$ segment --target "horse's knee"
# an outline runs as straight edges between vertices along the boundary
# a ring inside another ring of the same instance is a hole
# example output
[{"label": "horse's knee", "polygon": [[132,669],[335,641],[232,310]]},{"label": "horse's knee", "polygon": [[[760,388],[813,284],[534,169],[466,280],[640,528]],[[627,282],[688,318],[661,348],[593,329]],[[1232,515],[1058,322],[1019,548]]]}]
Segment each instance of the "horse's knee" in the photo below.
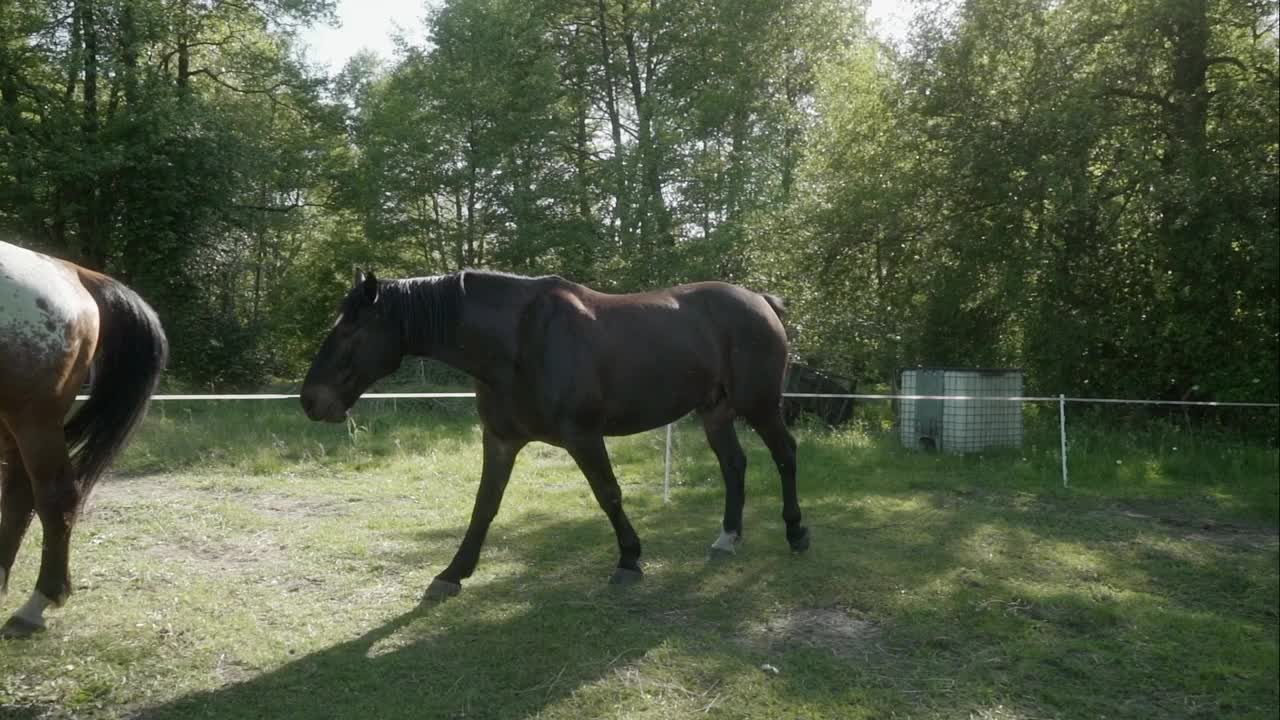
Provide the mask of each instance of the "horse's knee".
[{"label": "horse's knee", "polygon": [[73,525],[84,498],[84,494],[74,481],[67,478],[60,481],[41,485],[35,497],[35,509],[47,531],[51,525],[65,524],[68,528]]},{"label": "horse's knee", "polygon": [[471,523],[474,526],[479,525],[487,528],[497,516],[498,510],[496,507],[488,506],[477,506],[473,512]]},{"label": "horse's knee", "polygon": [[611,517],[622,512],[622,502],[623,498],[621,489],[615,484],[605,487],[599,488],[596,493],[598,503],[605,512]]},{"label": "horse's knee", "polygon": [[779,441],[779,454],[794,461],[798,446],[797,442],[792,434],[781,427]]},{"label": "horse's knee", "polygon": [[782,438],[778,451],[774,457],[775,463],[780,473],[784,475],[793,475],[796,470],[797,444],[794,438],[789,433],[785,433]]},{"label": "horse's knee", "polygon": [[780,474],[784,477],[794,477],[797,467],[794,454],[791,455],[778,459],[774,462]]},{"label": "horse's knee", "polygon": [[745,453],[738,447],[726,457],[725,469],[728,474],[738,482],[741,482],[747,467],[747,458]]}]

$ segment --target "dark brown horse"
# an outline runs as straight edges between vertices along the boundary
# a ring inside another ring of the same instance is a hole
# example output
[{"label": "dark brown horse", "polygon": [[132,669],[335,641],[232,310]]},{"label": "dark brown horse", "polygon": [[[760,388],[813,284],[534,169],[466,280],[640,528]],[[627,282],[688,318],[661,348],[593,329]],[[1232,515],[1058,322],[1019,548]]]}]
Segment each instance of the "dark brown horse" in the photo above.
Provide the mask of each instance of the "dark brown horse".
[{"label": "dark brown horse", "polygon": [[[856,381],[793,360],[790,364],[786,384],[786,393],[833,395],[852,395],[856,389]],[[783,413],[788,426],[794,425],[803,411],[821,419],[829,427],[835,428],[851,420],[853,415],[853,399],[840,397],[786,397],[783,406]]]},{"label": "dark brown horse", "polygon": [[338,422],[373,382],[397,369],[404,355],[432,357],[474,376],[483,431],[483,464],[478,492],[467,532],[453,560],[433,581],[426,596],[437,599],[456,594],[475,568],[487,530],[497,512],[518,452],[532,440],[565,448],[577,463],[614,528],[621,556],[610,582],[627,583],[641,578],[641,544],[622,507],[622,498],[603,437],[630,434],[662,426],[696,410],[721,467],[727,492],[722,528],[712,552],[733,553],[741,539],[746,458],[735,433],[734,418],[742,416],[765,441],[781,475],[786,537],[794,551],[804,551],[809,544],[796,494],[796,444],[783,423],[779,404],[788,354],[780,300],[725,283],[709,282],[632,295],[607,295],[557,277],[530,278],[467,270],[446,276],[379,282],[372,274],[359,276],[340,307],[340,315],[318,351],[302,389],[301,402],[310,419]]},{"label": "dark brown horse", "polygon": [[[137,294],[110,277],[0,241],[0,561],[0,594],[4,593],[16,554],[34,513],[40,517],[43,530],[43,550],[35,590],[27,602],[0,629],[0,636],[26,636],[44,627],[44,610],[64,603],[71,592],[68,555],[71,531],[85,498],[142,417],[166,361],[167,341],[155,313]],[[94,368],[94,384],[90,397],[67,419],[77,392]]]}]

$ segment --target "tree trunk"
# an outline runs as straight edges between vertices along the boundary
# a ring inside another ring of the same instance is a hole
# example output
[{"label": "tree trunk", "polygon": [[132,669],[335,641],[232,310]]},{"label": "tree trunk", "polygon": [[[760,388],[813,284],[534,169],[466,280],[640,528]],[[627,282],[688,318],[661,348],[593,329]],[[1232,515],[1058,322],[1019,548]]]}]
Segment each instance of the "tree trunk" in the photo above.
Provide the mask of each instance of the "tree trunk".
[{"label": "tree trunk", "polygon": [[780,184],[782,205],[788,204],[791,197],[798,152],[796,148],[799,133],[792,116],[797,113],[799,94],[795,87],[791,73],[790,62],[784,73],[784,91],[789,112],[784,121],[781,177]]},{"label": "tree trunk", "polygon": [[609,23],[605,0],[597,0],[601,62],[604,79],[604,97],[607,114],[609,118],[611,135],[613,146],[613,172],[615,207],[615,219],[614,239],[621,242],[624,246],[629,245],[632,239],[630,231],[631,221],[631,203],[628,191],[628,179],[624,164],[626,153],[623,141],[621,117],[618,107],[616,84],[613,69],[613,52],[609,38]]},{"label": "tree trunk", "polygon": [[[98,39],[94,0],[78,0],[74,9],[79,16],[83,46],[83,91],[82,146],[85,157],[91,162],[98,160]],[[77,189],[79,243],[82,257],[86,264],[97,269],[103,269],[107,255],[99,199],[99,175],[91,166]]]},{"label": "tree trunk", "polygon": [[121,56],[123,67],[123,96],[127,106],[133,106],[137,103],[138,80],[137,76],[138,58],[138,37],[135,12],[135,0],[126,0],[121,11],[120,28]]},{"label": "tree trunk", "polygon": [[477,164],[477,154],[478,150],[473,127],[468,131],[467,150],[467,188],[465,226],[466,250],[466,263],[471,264],[477,264],[483,261],[477,256],[477,234],[476,217],[478,175]]},{"label": "tree trunk", "polygon": [[[624,21],[623,36],[627,59],[628,80],[637,117],[637,153],[640,164],[640,201],[636,223],[640,244],[640,261],[652,269],[655,242],[665,233],[667,225],[655,136],[651,89],[656,69],[651,40],[645,45],[648,55],[645,59],[643,81],[641,75],[641,66],[630,0],[622,0]],[[656,2],[651,0],[651,8],[656,10]]]},{"label": "tree trunk", "polygon": [[[1178,191],[1164,193],[1162,231],[1165,237],[1173,294],[1164,341],[1170,344],[1168,357],[1185,358],[1186,367],[1172,369],[1176,384],[1171,393],[1183,398],[1205,370],[1195,365],[1230,346],[1231,323],[1230,278],[1216,276],[1218,268],[1228,266],[1221,262],[1207,262],[1208,257],[1224,259],[1230,254],[1215,235],[1213,201],[1205,168],[1208,158],[1207,137],[1210,92],[1206,85],[1210,28],[1206,0],[1171,0],[1168,10],[1169,20],[1165,32],[1172,53],[1169,100],[1165,113],[1169,144],[1162,160],[1166,178],[1178,180]],[[1195,332],[1186,319],[1197,318]]]}]

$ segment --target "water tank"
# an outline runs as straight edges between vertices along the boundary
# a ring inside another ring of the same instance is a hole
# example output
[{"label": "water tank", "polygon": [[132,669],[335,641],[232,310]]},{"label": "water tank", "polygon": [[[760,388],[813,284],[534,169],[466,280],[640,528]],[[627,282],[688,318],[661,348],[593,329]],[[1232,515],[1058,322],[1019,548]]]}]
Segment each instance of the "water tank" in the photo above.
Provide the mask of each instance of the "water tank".
[{"label": "water tank", "polygon": [[899,395],[954,396],[958,399],[936,399],[920,400],[904,398],[898,401],[898,424],[902,444],[907,448],[961,454],[996,448],[1019,448],[1023,440],[1022,402],[1005,400],[988,400],[980,398],[1020,397],[1023,393],[1023,371],[1016,369],[955,368],[911,368],[899,370]]}]

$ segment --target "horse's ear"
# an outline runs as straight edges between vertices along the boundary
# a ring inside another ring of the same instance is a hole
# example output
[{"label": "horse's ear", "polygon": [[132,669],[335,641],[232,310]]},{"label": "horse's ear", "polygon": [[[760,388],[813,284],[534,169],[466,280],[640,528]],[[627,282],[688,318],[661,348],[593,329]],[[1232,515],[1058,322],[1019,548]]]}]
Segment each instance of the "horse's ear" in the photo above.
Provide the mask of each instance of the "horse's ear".
[{"label": "horse's ear", "polygon": [[371,303],[376,302],[379,294],[379,281],[372,271],[363,276],[363,290],[365,298]]}]

